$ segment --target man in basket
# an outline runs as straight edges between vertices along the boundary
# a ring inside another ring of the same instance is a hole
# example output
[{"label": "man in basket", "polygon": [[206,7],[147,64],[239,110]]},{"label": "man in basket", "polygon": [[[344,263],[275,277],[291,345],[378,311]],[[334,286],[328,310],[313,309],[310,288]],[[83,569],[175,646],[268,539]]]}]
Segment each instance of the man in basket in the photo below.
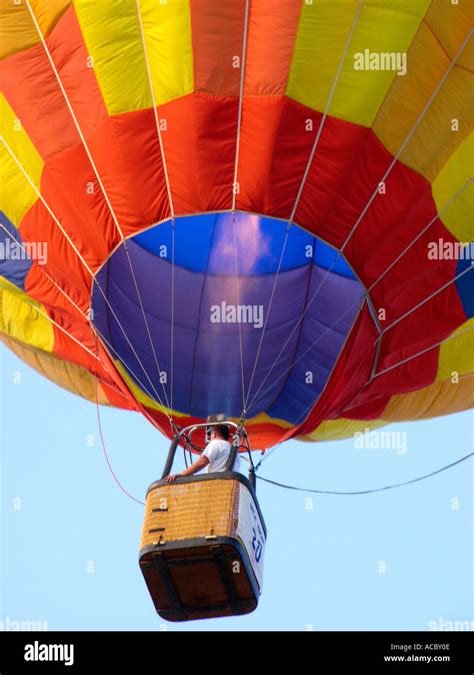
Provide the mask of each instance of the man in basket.
[{"label": "man in basket", "polygon": [[[224,471],[231,449],[231,445],[228,440],[230,435],[229,427],[224,424],[218,424],[212,427],[211,435],[211,439],[198,460],[180,473],[167,476],[166,480],[173,483],[177,477],[192,475],[204,469],[208,473]],[[240,459],[237,453],[232,471],[239,471]]]}]

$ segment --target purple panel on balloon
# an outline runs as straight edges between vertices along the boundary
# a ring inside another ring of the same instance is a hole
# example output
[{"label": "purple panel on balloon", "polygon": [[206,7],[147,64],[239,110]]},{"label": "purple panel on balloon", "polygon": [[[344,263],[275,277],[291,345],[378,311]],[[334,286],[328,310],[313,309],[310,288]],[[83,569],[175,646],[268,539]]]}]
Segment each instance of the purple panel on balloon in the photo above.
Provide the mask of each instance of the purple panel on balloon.
[{"label": "purple panel on balloon", "polygon": [[[364,289],[340,255],[329,247],[294,225],[289,229],[286,222],[240,214],[208,214],[176,219],[175,223],[162,223],[133,238],[116,250],[98,274],[93,296],[94,323],[113,357],[119,360],[137,385],[152,398],[182,413],[202,418],[218,413],[239,418],[245,406],[249,418],[263,412],[294,424],[303,421],[324,388],[364,299]],[[319,250],[321,259],[335,261],[324,268],[317,264]]]}]

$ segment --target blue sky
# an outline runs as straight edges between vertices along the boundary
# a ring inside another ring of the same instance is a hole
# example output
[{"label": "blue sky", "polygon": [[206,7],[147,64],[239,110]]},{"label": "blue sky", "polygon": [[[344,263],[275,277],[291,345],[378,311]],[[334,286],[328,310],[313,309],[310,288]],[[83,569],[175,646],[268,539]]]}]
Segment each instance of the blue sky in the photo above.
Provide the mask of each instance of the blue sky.
[{"label": "blue sky", "polygon": [[[137,564],[143,507],[124,496],[112,479],[100,444],[95,406],[64,391],[36,374],[2,346],[0,352],[1,374],[1,527],[0,620],[47,621],[48,630],[427,630],[434,621],[473,621],[473,460],[469,460],[444,473],[414,485],[367,496],[322,496],[290,491],[259,482],[258,495],[268,528],[263,595],[255,613],[242,617],[177,624],[165,623],[155,612]],[[407,433],[408,451],[355,449],[353,440],[320,444],[290,442],[276,449],[261,466],[260,475],[291,484],[330,490],[352,490],[372,488],[411,479],[436,469],[474,450],[474,415],[470,412],[433,420],[390,427]],[[133,413],[101,408],[101,418],[108,454],[116,474],[130,493],[143,500],[148,485],[160,475],[169,443],[142,417]]]}]

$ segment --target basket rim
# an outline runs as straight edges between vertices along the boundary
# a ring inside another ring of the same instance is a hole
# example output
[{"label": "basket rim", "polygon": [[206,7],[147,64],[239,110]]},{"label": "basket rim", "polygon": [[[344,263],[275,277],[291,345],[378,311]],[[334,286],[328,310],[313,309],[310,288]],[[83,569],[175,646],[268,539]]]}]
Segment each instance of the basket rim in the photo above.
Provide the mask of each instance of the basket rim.
[{"label": "basket rim", "polygon": [[257,497],[256,493],[249,480],[243,475],[237,472],[231,471],[223,471],[221,472],[214,472],[207,474],[186,476],[178,477],[173,483],[169,483],[164,479],[155,480],[148,488],[146,494],[146,498],[148,498],[149,493],[158,487],[165,486],[171,487],[178,484],[188,483],[212,480],[237,480],[244,484],[250,492],[252,496],[258,512],[265,536],[265,541],[267,538],[267,529]]}]

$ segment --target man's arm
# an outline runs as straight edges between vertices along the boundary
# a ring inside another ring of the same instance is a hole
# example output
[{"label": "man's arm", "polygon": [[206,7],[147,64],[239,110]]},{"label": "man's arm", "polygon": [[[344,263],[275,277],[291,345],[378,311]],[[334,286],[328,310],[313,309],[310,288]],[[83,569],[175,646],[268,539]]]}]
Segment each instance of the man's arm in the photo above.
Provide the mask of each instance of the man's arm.
[{"label": "man's arm", "polygon": [[178,476],[186,476],[191,475],[205,468],[209,464],[209,460],[206,456],[202,455],[199,459],[187,468],[180,473],[167,476],[167,482],[174,482]]}]

